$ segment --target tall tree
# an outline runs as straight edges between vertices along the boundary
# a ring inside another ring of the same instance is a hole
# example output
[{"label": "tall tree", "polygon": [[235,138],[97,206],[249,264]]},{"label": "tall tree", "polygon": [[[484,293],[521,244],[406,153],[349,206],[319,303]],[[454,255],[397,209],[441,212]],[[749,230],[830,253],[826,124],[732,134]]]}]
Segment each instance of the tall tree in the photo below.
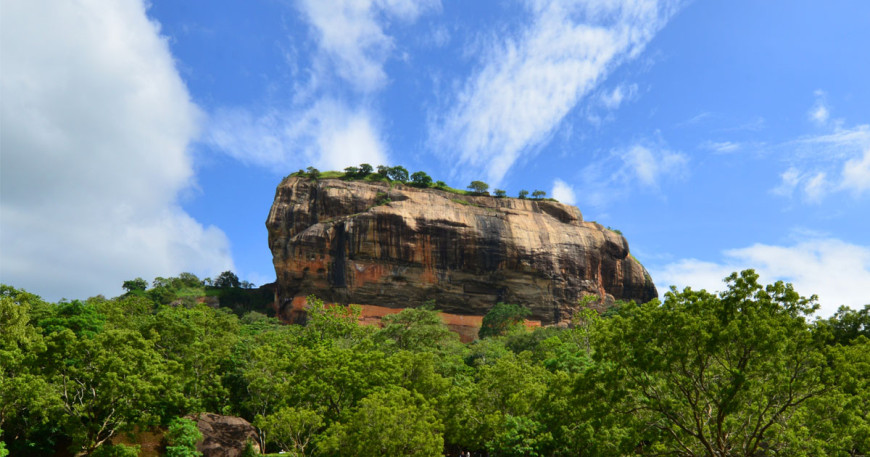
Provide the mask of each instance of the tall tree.
[{"label": "tall tree", "polygon": [[759,285],[755,271],[747,270],[727,277],[728,289],[719,295],[689,289],[679,292],[673,287],[661,305],[655,300],[647,304],[623,306],[598,336],[594,358],[605,367],[611,389],[620,395],[612,410],[630,412],[648,431],[645,438],[651,445],[653,452],[684,456],[751,456],[785,451],[795,437],[791,432],[796,411],[808,400],[827,390],[823,380],[824,360],[814,344],[805,317],[814,310],[813,300],[799,296],[789,284]]},{"label": "tall tree", "polygon": [[483,194],[487,192],[489,188],[489,185],[482,181],[475,180],[470,183],[468,187],[472,192],[479,194]]}]

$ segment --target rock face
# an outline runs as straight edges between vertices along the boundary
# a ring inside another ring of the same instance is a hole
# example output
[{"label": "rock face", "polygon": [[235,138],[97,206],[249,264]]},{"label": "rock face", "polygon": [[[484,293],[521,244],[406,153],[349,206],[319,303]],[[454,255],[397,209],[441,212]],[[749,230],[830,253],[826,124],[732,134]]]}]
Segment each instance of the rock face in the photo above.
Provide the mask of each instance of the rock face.
[{"label": "rock face", "polygon": [[253,426],[243,418],[231,416],[226,416],[210,413],[202,413],[190,418],[196,421],[198,428],[203,435],[202,441],[197,444],[197,450],[202,453],[203,457],[237,457],[242,455],[248,442],[259,452],[259,445],[258,436]]},{"label": "rock face", "polygon": [[417,307],[433,299],[438,310],[457,315],[482,316],[497,302],[526,305],[532,312],[532,318],[551,325],[569,319],[580,298],[593,293],[608,302],[616,299],[646,302],[658,294],[645,268],[631,256],[624,237],[593,222],[584,222],[579,209],[558,202],[459,195],[433,189],[420,189],[399,184],[288,177],[280,183],[266,224],[277,277],[278,314],[291,321],[302,298],[312,293],[328,302],[362,304],[393,308]]}]

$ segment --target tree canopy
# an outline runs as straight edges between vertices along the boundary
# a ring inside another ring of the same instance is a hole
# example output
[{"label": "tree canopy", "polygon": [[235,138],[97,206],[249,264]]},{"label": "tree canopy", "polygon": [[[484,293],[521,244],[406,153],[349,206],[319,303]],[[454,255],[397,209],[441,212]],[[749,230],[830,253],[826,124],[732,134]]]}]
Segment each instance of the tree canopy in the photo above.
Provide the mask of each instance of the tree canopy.
[{"label": "tree canopy", "polygon": [[787,283],[760,284],[754,270],[729,275],[723,293],[670,289],[663,302],[623,303],[602,314],[579,302],[570,325],[530,329],[521,324],[529,312],[518,305],[498,304],[485,317],[479,340],[462,345],[430,303],[385,316],[379,326],[361,326],[358,306],[333,306],[309,296],[306,325],[285,325],[256,311],[241,315],[223,307],[217,309],[179,295],[190,291],[215,292],[188,274],[154,280],[154,288],[169,291],[173,303],[167,304],[146,293],[49,303],[32,294],[4,285],[0,292],[0,455],[137,455],[137,446],[111,445],[120,435],[155,426],[167,432],[167,455],[195,455],[196,428],[182,417],[204,411],[241,416],[257,427],[261,448],[270,453],[285,450],[299,456],[452,455],[464,452],[493,456],[600,456],[653,455],[693,456],[828,455],[856,456],[870,453],[870,340],[867,336],[867,309],[845,309],[826,319],[810,320],[815,297],[804,298]]}]

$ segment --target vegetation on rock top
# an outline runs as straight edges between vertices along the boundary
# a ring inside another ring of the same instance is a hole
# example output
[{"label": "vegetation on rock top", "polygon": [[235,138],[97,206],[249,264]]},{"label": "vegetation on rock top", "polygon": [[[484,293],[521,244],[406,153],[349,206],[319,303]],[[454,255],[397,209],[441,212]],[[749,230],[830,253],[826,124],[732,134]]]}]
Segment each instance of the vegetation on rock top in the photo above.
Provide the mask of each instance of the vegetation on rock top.
[{"label": "vegetation on rock top", "polygon": [[[375,169],[369,164],[364,163],[357,167],[348,167],[343,171],[329,171],[323,172],[310,166],[306,169],[301,169],[289,175],[290,176],[312,179],[340,179],[348,181],[358,181],[400,183],[419,188],[430,188],[461,195],[484,196],[489,196],[489,185],[482,181],[475,180],[470,183],[466,190],[459,189],[448,186],[444,181],[434,181],[426,172],[420,171],[409,174],[408,170],[401,166],[392,167],[380,165]],[[531,195],[536,200],[559,201],[553,198],[545,198],[547,192],[540,190],[534,190]],[[494,189],[492,196],[499,198],[508,198],[505,191],[501,189]],[[521,190],[518,194],[518,199],[526,199],[529,195],[528,190]]]}]

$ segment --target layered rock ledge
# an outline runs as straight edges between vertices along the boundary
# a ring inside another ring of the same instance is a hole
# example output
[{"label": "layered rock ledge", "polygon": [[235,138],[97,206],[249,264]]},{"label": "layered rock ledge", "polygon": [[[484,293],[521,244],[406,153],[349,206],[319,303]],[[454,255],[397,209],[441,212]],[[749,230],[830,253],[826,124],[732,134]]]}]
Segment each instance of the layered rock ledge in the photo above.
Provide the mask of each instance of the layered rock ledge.
[{"label": "layered rock ledge", "polygon": [[433,299],[437,309],[450,315],[483,316],[497,301],[525,305],[533,312],[531,318],[548,325],[568,321],[582,296],[595,294],[607,304],[615,299],[647,302],[658,294],[645,268],[629,254],[628,242],[621,235],[593,222],[584,222],[578,208],[552,201],[460,195],[436,189],[422,189],[394,183],[287,177],[280,183],[266,224],[277,277],[277,312],[286,320],[295,320],[303,297],[313,293],[329,303],[370,305],[396,309],[419,306]]}]

